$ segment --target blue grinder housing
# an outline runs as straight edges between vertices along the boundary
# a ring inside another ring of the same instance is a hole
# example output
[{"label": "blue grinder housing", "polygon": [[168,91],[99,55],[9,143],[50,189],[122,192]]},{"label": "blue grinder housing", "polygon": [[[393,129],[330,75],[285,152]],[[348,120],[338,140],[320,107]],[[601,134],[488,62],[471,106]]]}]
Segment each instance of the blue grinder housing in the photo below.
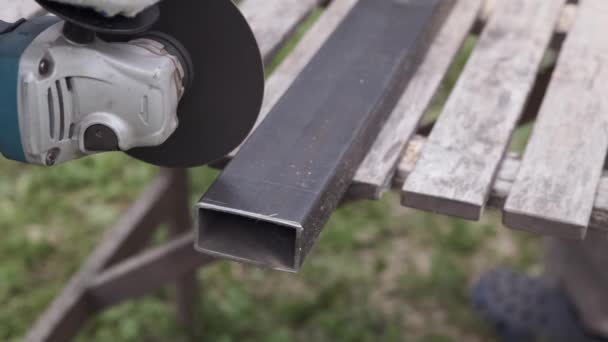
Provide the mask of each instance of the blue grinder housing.
[{"label": "blue grinder housing", "polygon": [[21,22],[12,27],[3,33],[0,33],[0,153],[10,159],[23,162],[27,162],[22,143],[19,122],[18,89],[19,83],[19,67],[22,54],[31,43],[38,35],[51,26],[59,21],[57,17],[45,16]]}]

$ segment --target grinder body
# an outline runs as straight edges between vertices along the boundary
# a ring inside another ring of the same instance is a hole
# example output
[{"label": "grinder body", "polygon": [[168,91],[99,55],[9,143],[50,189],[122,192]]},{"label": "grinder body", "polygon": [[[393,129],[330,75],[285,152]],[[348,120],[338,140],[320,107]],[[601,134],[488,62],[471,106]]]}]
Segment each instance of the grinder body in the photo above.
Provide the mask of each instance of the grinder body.
[{"label": "grinder body", "polygon": [[135,158],[157,166],[179,168],[197,167],[220,159],[240,145],[255,125],[262,103],[264,88],[264,71],[259,49],[252,31],[243,15],[231,0],[201,0],[163,1],[131,17],[118,15],[110,17],[91,9],[49,0],[35,0],[47,11],[55,15],[40,17],[10,25],[0,22],[0,152],[7,158],[27,163],[50,166],[104,151],[122,151]]},{"label": "grinder body", "polygon": [[[0,105],[6,112],[2,117],[12,122],[11,131],[19,133],[18,140],[16,134],[0,148],[5,157],[25,162],[50,166],[98,152],[118,150],[126,151],[134,147],[157,146],[165,142],[178,127],[177,107],[184,90],[183,84],[184,70],[178,57],[171,55],[162,43],[151,39],[144,38],[123,42],[107,42],[94,36],[86,42],[73,42],[63,34],[64,23],[43,16],[23,23],[10,32],[0,35],[0,39],[17,40],[21,37],[27,37],[27,41],[21,40],[23,48],[13,53],[10,60],[1,60],[2,68],[12,70],[13,78],[2,77],[2,82],[13,91]],[[13,105],[6,105],[4,101],[10,101]]]},{"label": "grinder body", "polygon": [[50,17],[41,17],[35,20],[24,22],[20,25],[16,27],[7,25],[3,25],[3,31],[0,35],[0,152],[6,157],[10,159],[22,162],[27,162],[23,146],[19,122],[18,94],[19,72],[19,66],[22,54],[37,36],[45,30],[60,20]]}]

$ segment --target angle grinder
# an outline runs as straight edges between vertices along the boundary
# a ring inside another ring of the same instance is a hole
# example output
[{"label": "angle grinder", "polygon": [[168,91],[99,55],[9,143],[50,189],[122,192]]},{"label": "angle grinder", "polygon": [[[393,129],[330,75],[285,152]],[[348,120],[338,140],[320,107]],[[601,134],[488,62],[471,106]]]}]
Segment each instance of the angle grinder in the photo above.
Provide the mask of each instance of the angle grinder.
[{"label": "angle grinder", "polygon": [[132,17],[121,16],[107,17],[93,10],[47,0],[36,0],[42,7],[54,15],[38,17],[13,23],[0,22],[0,152],[7,158],[26,163],[50,166],[89,155],[109,151],[122,151],[135,158],[157,166],[181,168],[200,166],[221,158],[238,146],[247,136],[255,123],[262,103],[264,84],[263,66],[256,40],[244,17],[231,0],[193,0],[163,1]]}]

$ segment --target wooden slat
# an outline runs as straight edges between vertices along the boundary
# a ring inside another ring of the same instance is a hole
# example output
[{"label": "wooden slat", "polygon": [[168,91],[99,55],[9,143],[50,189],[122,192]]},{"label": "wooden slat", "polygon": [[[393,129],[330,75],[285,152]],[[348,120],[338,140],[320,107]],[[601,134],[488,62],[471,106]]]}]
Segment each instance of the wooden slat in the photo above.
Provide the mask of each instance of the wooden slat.
[{"label": "wooden slat", "polygon": [[349,196],[359,198],[378,199],[387,188],[407,142],[415,132],[421,119],[445,76],[452,60],[459,50],[478,16],[483,0],[459,0],[455,6],[450,16],[435,39],[433,44],[388,120],[366,158],[359,168],[353,182],[358,185],[352,188]]},{"label": "wooden slat", "polygon": [[318,4],[320,0],[244,0],[238,6],[251,26],[261,51],[265,64],[269,63],[277,52],[293,31],[308,15]]},{"label": "wooden slat", "polygon": [[404,205],[474,220],[479,219],[490,191],[497,168],[509,143],[511,134],[522,112],[544,54],[553,34],[565,0],[503,0],[499,5],[486,27],[446,106],[430,136],[420,161],[404,185],[402,199]]},{"label": "wooden slat", "polygon": [[175,280],[192,272],[201,267],[214,261],[211,257],[194,251],[194,233],[188,233],[169,242],[133,257],[103,272],[92,280],[89,291],[97,304],[102,308],[117,304],[124,300],[140,296],[151,292]]},{"label": "wooden slat", "polygon": [[580,2],[578,18],[565,43],[532,136],[528,144],[520,173],[505,205],[504,222],[508,227],[573,238],[583,238],[590,220],[597,188],[601,175],[608,146],[608,40],[606,36],[606,19],[608,15],[608,3],[604,0],[586,0]]},{"label": "wooden slat", "polygon": [[46,311],[39,319],[26,337],[26,341],[36,342],[41,341],[49,342],[70,340],[86,320],[99,309],[90,299],[87,295],[89,279],[109,265],[112,260],[116,260],[116,255],[125,255],[125,249],[131,252],[132,248],[128,246],[129,242],[146,241],[153,230],[153,226],[158,226],[167,215],[167,211],[163,208],[171,208],[170,201],[171,197],[166,195],[171,190],[172,180],[169,172],[163,172],[159,178],[144,192],[140,198],[121,218],[115,227],[110,230],[103,241],[86,261],[77,274],[73,276],[67,285]]},{"label": "wooden slat", "polygon": [[[495,208],[502,209],[517,177],[521,164],[521,159],[519,155],[510,152],[502,161],[488,201],[488,206]],[[589,228],[608,237],[608,171],[602,177],[598,187],[590,223]],[[393,188],[400,189],[407,178],[413,170],[423,150],[426,143],[426,138],[419,136],[415,136],[410,142],[407,147],[406,152],[400,162],[394,179]]]},{"label": "wooden slat", "polygon": [[[172,190],[174,199],[173,202],[173,213],[171,216],[170,231],[172,238],[177,238],[190,232],[193,226],[193,217],[190,200],[191,190],[191,184],[187,170],[183,169],[173,169],[174,179],[174,184]],[[194,333],[196,324],[196,308],[199,301],[200,288],[198,283],[196,270],[194,269],[177,277],[175,298],[178,320],[182,328],[190,334]],[[193,249],[193,244],[189,246]]]},{"label": "wooden slat", "polygon": [[558,23],[556,31],[560,33],[565,33],[569,32],[573,25],[575,21],[577,15],[578,9],[578,5],[569,3],[563,10],[562,14]]},{"label": "wooden slat", "polygon": [[[578,7],[577,4],[572,3],[568,3],[563,9],[555,31],[558,33],[567,33],[570,29],[574,21]],[[481,21],[484,22],[488,21],[490,17],[494,14],[498,3],[504,0],[485,0],[484,3],[483,9],[481,13]]]}]

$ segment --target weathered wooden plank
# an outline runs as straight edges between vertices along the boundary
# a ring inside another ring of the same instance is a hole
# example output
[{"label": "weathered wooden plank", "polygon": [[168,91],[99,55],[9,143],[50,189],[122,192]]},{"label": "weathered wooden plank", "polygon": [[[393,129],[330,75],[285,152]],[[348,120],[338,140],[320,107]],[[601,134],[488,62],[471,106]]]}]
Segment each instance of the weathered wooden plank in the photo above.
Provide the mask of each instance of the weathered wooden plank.
[{"label": "weathered wooden plank", "polygon": [[[187,169],[175,169],[173,171],[174,183],[172,188],[173,198],[173,212],[171,216],[170,229],[170,234],[174,239],[182,235],[192,231],[193,221],[190,199],[191,191],[191,185]],[[182,328],[190,334],[194,334],[195,322],[196,306],[198,302],[200,290],[197,278],[197,273],[194,269],[190,272],[187,272],[177,277],[175,298],[178,320]],[[189,246],[193,249],[193,245]]]},{"label": "weathered wooden plank", "polygon": [[[575,19],[578,7],[576,3],[567,3],[563,9],[560,18],[556,27],[556,33],[567,33],[570,29]],[[487,22],[492,15],[494,15],[496,7],[499,2],[505,0],[485,0],[483,8],[481,12],[481,16],[480,18],[482,22]],[[500,16],[500,13],[495,14]]]},{"label": "weathered wooden plank", "polygon": [[[493,208],[502,209],[517,177],[521,164],[521,159],[519,155],[514,153],[508,153],[501,163],[499,170],[491,191],[488,206]],[[590,223],[589,228],[608,237],[608,172],[604,172],[599,184]],[[407,147],[406,152],[400,162],[394,178],[393,188],[400,189],[407,178],[414,169],[426,142],[426,138],[416,135],[410,142]]]},{"label": "weathered wooden plank", "polygon": [[117,304],[124,300],[134,298],[151,292],[181,277],[189,274],[197,269],[214,261],[214,259],[194,250],[194,233],[187,233],[160,246],[144,252],[112,267],[95,277],[91,282],[89,289],[91,296],[99,306],[103,308]]},{"label": "weathered wooden plank", "polygon": [[319,4],[320,0],[243,0],[238,6],[251,26],[261,51],[265,64],[269,63],[285,41],[289,38],[294,29],[302,22],[315,7]]},{"label": "weathered wooden plank", "polygon": [[172,179],[169,172],[163,172],[155,182],[145,191],[137,202],[128,210],[124,214],[114,228],[109,231],[102,242],[85,262],[81,269],[73,276],[67,285],[46,311],[39,319],[26,337],[26,341],[31,342],[43,341],[48,342],[61,342],[69,340],[75,335],[84,322],[99,309],[95,303],[91,301],[87,294],[89,281],[96,274],[112,263],[112,260],[117,261],[116,255],[129,255],[134,250],[128,243],[133,242],[140,246],[139,241],[147,241],[149,236],[153,233],[153,227],[161,223],[167,215],[165,208],[171,208],[171,197],[166,195],[170,191],[172,184]]},{"label": "weathered wooden plank", "polygon": [[578,5],[570,3],[563,8],[562,14],[558,23],[556,31],[559,33],[565,33],[569,32],[573,25],[577,16],[578,9]]},{"label": "weathered wooden plank", "polygon": [[572,238],[584,238],[592,211],[597,187],[601,176],[608,147],[608,61],[608,41],[605,34],[608,3],[604,0],[584,0],[579,4],[579,16],[565,43],[531,138],[527,148],[519,175],[505,205],[504,222],[508,227]]},{"label": "weathered wooden plank", "polygon": [[479,219],[490,191],[498,166],[509,143],[511,134],[522,112],[544,54],[553,34],[565,0],[509,0],[500,2],[495,11],[498,15],[491,17],[472,55],[433,130],[421,158],[412,174],[405,183],[402,194],[402,205],[475,220]]},{"label": "weathered wooden plank", "polygon": [[452,60],[459,50],[477,18],[483,2],[482,0],[459,0],[455,6],[433,43],[425,57],[371,149],[359,168],[354,178],[354,186],[350,188],[349,196],[359,198],[378,199],[389,186],[395,169],[408,141],[415,132],[421,119],[432,100],[447,72]]}]

